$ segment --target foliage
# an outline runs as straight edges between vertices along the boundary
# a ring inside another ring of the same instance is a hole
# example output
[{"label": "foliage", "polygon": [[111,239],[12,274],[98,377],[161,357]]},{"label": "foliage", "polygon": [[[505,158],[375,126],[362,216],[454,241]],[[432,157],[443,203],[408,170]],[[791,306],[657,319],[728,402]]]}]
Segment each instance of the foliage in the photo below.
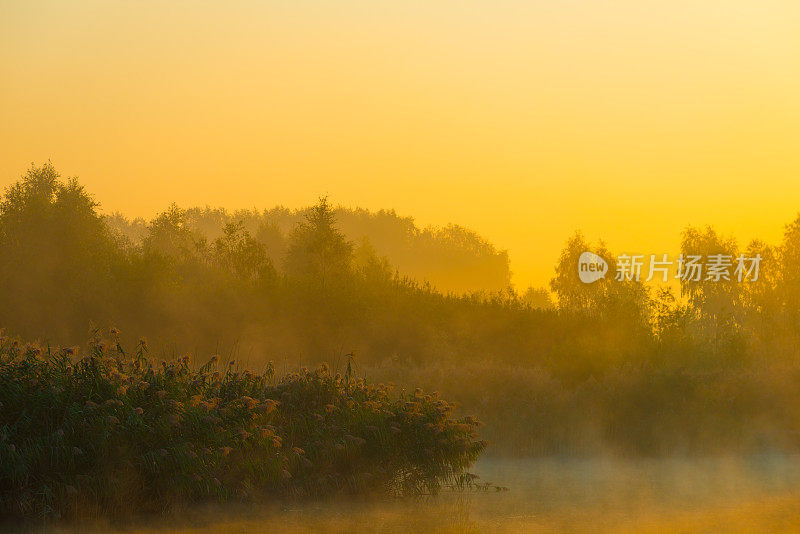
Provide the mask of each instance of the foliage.
[{"label": "foliage", "polygon": [[[363,371],[412,389],[419,384],[440,389],[470,412],[485,418],[496,450],[519,452],[584,450],[584,440],[632,454],[668,451],[684,445],[700,452],[715,445],[791,448],[792,418],[780,416],[781,406],[794,406],[800,337],[800,217],[787,227],[783,241],[773,246],[756,240],[743,247],[711,228],[686,228],[681,251],[685,256],[714,254],[763,256],[759,280],[751,283],[687,283],[662,287],[614,279],[614,261],[605,280],[582,284],[575,269],[580,252],[591,250],[610,260],[609,248],[576,234],[568,241],[556,267],[551,294],[541,289],[518,292],[507,285],[507,257],[464,228],[422,229],[394,213],[334,208],[324,199],[311,209],[226,212],[219,209],[181,209],[174,205],[150,221],[99,216],[97,204],[75,180],[62,180],[51,164],[31,168],[0,202],[0,324],[11,334],[67,347],[83,340],[90,325],[121,325],[123,345],[131,345],[141,334],[153,340],[152,354],[174,354],[174,347],[187,347],[196,354],[235,353],[260,366],[272,360],[291,367],[316,364],[357,350]],[[465,280],[486,282],[487,291],[446,293],[442,284],[417,280],[419,272],[457,280],[462,270],[485,273]],[[746,416],[739,419],[725,415],[725,403]],[[664,414],[684,413],[684,426]],[[725,430],[718,434],[704,432],[703,426]]]},{"label": "foliage", "polygon": [[238,370],[233,361],[221,367],[216,358],[193,370],[188,357],[155,365],[148,358],[144,341],[129,359],[113,335],[111,341],[92,340],[89,355],[78,359],[73,348],[53,352],[3,339],[0,352],[0,514],[23,517],[93,514],[113,515],[163,509],[175,503],[203,500],[256,499],[337,493],[419,494],[437,491],[443,483],[455,483],[486,446],[475,437],[478,423],[473,417],[454,419],[450,403],[417,391],[411,395],[391,395],[389,386],[372,385],[354,377],[349,363],[345,375],[332,375],[324,364],[314,371],[302,369],[276,381],[271,365],[262,374]]}]

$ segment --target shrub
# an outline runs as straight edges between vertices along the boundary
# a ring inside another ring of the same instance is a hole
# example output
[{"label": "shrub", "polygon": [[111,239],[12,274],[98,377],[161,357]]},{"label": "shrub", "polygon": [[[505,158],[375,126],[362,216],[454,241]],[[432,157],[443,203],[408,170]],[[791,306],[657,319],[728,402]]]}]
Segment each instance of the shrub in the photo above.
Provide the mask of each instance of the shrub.
[{"label": "shrub", "polygon": [[325,364],[312,371],[305,369],[276,380],[271,365],[261,374],[238,369],[233,362],[223,366],[215,358],[193,370],[188,357],[155,365],[148,357],[144,341],[129,358],[117,342],[93,340],[87,356],[79,358],[75,349],[52,351],[4,339],[0,345],[0,514],[20,517],[92,515],[116,516],[131,512],[163,510],[178,502],[313,496],[335,493],[414,494],[436,492],[442,485],[459,479],[486,446],[475,435],[479,424],[473,417],[454,419],[450,403],[419,391],[409,395],[393,395],[389,386],[369,384],[352,376],[349,365],[344,375],[331,373]]}]

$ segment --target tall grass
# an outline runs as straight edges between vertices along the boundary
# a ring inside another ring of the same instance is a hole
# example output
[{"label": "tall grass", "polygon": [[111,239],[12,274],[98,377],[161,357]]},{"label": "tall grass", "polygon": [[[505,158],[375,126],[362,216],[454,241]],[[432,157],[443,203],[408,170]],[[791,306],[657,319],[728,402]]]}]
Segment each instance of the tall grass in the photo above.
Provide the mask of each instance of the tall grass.
[{"label": "tall grass", "polygon": [[354,376],[349,365],[343,374],[332,374],[325,364],[312,371],[305,369],[277,379],[270,365],[262,374],[238,369],[233,362],[223,365],[215,358],[195,368],[187,357],[155,365],[149,358],[144,340],[128,356],[112,335],[111,341],[91,340],[87,356],[79,357],[75,348],[55,351],[4,339],[0,343],[0,516],[32,517],[51,516],[123,515],[132,512],[162,511],[175,504],[204,500],[257,499],[347,493],[414,494],[435,492],[444,484],[458,481],[487,445],[475,435],[479,424],[473,417],[453,418],[451,403],[417,391],[410,395],[394,395],[386,385],[372,385]]}]

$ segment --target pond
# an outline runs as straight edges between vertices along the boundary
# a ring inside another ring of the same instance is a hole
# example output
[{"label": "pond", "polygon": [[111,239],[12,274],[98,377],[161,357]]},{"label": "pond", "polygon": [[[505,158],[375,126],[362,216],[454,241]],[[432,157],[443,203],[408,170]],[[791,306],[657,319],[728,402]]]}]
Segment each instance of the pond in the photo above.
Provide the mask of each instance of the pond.
[{"label": "pond", "polygon": [[[597,459],[509,459],[485,458],[473,469],[482,479],[506,487],[506,491],[446,492],[434,497],[380,501],[332,500],[294,505],[247,507],[237,505],[186,510],[153,523],[130,525],[118,529],[125,532],[173,533],[342,532],[637,532],[797,531],[800,526],[800,457],[771,455],[749,457],[645,459],[641,460]],[[110,525],[81,527],[81,532],[106,531]]]}]

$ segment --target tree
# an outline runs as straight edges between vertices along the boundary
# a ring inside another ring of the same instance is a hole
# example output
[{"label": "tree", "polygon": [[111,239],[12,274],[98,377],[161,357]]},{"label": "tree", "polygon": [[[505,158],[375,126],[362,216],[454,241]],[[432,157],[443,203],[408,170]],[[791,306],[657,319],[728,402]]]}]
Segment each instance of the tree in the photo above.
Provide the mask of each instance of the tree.
[{"label": "tree", "polygon": [[223,230],[223,236],[215,240],[213,249],[216,262],[228,271],[242,279],[251,280],[271,278],[275,275],[273,266],[267,255],[265,246],[255,240],[244,227],[242,223],[227,223]]},{"label": "tree", "polygon": [[[681,253],[686,263],[694,257],[704,266],[698,275],[693,275],[685,263],[682,269],[684,275],[681,279],[681,294],[688,298],[688,310],[692,314],[690,327],[699,340],[709,343],[713,355],[740,356],[742,347],[742,323],[744,314],[742,284],[735,274],[736,262],[739,252],[735,239],[721,236],[709,225],[703,231],[690,227],[684,231],[681,246]],[[713,266],[716,257],[730,263],[727,277],[714,275],[709,266]]]},{"label": "tree", "polygon": [[193,232],[186,224],[185,218],[186,212],[178,207],[175,203],[172,203],[167,210],[158,215],[148,226],[148,233],[143,241],[143,249],[146,253],[155,254],[180,262],[185,262],[195,259],[199,251],[204,248],[204,239]]},{"label": "tree", "polygon": [[0,315],[3,324],[15,327],[20,332],[35,330],[42,319],[41,309],[69,310],[70,327],[84,329],[88,323],[78,326],[79,317],[84,317],[87,309],[104,310],[109,306],[109,295],[114,292],[113,272],[122,260],[120,249],[96,210],[98,205],[74,178],[63,180],[49,161],[40,167],[32,166],[20,180],[7,189],[0,205],[0,279],[5,305]]},{"label": "tree", "polygon": [[363,236],[359,245],[355,249],[353,260],[353,264],[356,270],[367,280],[377,283],[388,283],[392,278],[393,274],[391,262],[384,256],[379,255],[367,236]]},{"label": "tree", "polygon": [[[559,309],[588,313],[594,315],[629,315],[637,320],[643,319],[647,304],[647,290],[639,280],[616,280],[616,261],[603,243],[593,247],[588,243],[580,232],[576,232],[568,241],[560,256],[556,269],[556,275],[551,281],[551,288],[557,296]],[[591,283],[581,282],[579,275],[579,258],[583,252],[591,252],[603,258],[608,264],[608,270],[604,277]]]},{"label": "tree", "polygon": [[336,227],[335,217],[326,197],[321,197],[316,205],[311,208],[305,216],[305,221],[297,224],[290,237],[285,264],[288,275],[314,281],[325,287],[335,280],[343,278],[350,272],[353,255],[353,246]]},{"label": "tree", "polygon": [[794,221],[786,226],[783,241],[779,251],[779,277],[780,291],[783,300],[784,312],[796,325],[796,321],[800,315],[800,214]]},{"label": "tree", "polygon": [[[688,268],[684,267],[685,276],[681,280],[681,294],[688,297],[690,306],[705,320],[716,326],[727,324],[732,326],[738,323],[741,306],[741,285],[734,276],[735,262],[738,255],[738,249],[735,239],[722,237],[711,226],[702,230],[690,227],[684,231],[681,246],[681,254],[686,262],[693,256],[700,257],[698,261],[704,265],[704,270],[700,271],[696,281],[688,272]],[[712,257],[721,257],[730,260],[729,273],[727,277],[713,277],[708,269]]]}]

